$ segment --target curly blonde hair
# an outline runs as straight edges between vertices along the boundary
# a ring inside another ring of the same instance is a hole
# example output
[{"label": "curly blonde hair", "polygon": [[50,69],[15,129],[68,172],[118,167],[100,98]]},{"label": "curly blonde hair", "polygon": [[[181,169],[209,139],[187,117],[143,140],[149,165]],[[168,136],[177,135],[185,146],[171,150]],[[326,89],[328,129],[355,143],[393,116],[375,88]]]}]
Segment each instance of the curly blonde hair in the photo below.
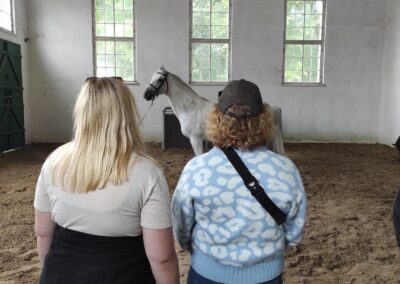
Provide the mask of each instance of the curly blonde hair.
[{"label": "curly blonde hair", "polygon": [[[257,116],[244,119],[237,119],[221,112],[215,104],[209,114],[206,126],[206,134],[209,140],[216,146],[220,148],[236,147],[250,150],[256,147],[267,146],[274,136],[276,129],[272,113],[271,108],[268,104],[264,104],[262,112]],[[226,111],[229,113],[234,107],[234,105]]]}]

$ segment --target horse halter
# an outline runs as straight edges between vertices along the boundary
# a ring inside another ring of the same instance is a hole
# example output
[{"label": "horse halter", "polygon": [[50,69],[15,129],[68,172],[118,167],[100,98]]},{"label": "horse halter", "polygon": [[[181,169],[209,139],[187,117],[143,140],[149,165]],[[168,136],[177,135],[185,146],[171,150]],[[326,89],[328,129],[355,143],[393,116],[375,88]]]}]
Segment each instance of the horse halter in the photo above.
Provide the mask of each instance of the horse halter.
[{"label": "horse halter", "polygon": [[167,81],[168,72],[164,71],[164,72],[159,71],[155,74],[159,74],[163,75],[163,76],[162,80],[157,80],[157,84],[156,86],[151,83],[149,83],[149,87],[150,86],[155,90],[156,94],[153,98],[152,100],[154,101],[159,95],[159,91],[161,87],[164,83],[165,81],[167,89],[166,92],[167,94],[168,92],[168,79]]}]

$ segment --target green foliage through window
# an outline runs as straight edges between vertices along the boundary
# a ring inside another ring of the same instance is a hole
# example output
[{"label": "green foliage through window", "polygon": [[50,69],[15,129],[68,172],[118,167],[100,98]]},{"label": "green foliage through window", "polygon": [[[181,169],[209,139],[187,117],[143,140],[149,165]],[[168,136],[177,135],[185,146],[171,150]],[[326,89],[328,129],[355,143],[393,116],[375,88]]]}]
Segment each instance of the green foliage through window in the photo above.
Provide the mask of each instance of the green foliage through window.
[{"label": "green foliage through window", "polygon": [[286,0],[286,28],[285,32],[284,73],[283,83],[322,83],[322,48],[324,44],[323,34],[324,26],[324,10],[325,0],[304,0],[300,1]]},{"label": "green foliage through window", "polygon": [[134,56],[135,52],[134,48],[134,5],[133,0],[95,0],[95,20],[96,71],[96,76],[119,76],[123,78],[127,81],[135,81],[134,70]]},{"label": "green foliage through window", "polygon": [[228,81],[229,75],[229,67],[230,31],[230,0],[192,0],[192,21],[191,70],[191,81],[196,82],[224,82]]}]

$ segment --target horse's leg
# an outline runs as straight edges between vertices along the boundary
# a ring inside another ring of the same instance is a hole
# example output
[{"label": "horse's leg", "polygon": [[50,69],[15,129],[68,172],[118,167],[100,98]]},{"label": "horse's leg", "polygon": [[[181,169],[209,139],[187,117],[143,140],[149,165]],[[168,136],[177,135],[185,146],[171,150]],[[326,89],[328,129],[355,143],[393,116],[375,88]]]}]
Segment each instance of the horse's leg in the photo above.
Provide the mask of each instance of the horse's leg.
[{"label": "horse's leg", "polygon": [[202,154],[204,152],[203,147],[203,141],[201,137],[193,136],[190,137],[190,142],[194,151],[194,153],[196,156]]},{"label": "horse's leg", "polygon": [[272,142],[272,150],[276,153],[280,154],[281,155],[286,155],[286,154],[283,143],[282,132],[282,116],[281,109],[276,107],[274,107],[272,111],[273,111],[274,121],[275,119],[276,132]]}]

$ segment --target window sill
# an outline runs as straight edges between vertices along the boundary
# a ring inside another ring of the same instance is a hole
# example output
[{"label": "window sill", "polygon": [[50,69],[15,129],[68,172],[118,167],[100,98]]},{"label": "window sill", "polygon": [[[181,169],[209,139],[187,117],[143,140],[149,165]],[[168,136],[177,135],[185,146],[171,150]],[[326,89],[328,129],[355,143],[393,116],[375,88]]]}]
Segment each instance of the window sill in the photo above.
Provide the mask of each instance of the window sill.
[{"label": "window sill", "polygon": [[281,83],[281,86],[286,87],[325,87],[328,85],[324,83]]},{"label": "window sill", "polygon": [[189,82],[189,85],[192,86],[224,86],[229,82]]},{"label": "window sill", "polygon": [[11,31],[8,30],[1,27],[0,28],[0,33],[3,33],[8,35],[11,36],[17,37],[17,34],[15,32]]},{"label": "window sill", "polygon": [[123,82],[127,85],[139,85],[141,84],[137,81],[125,81]]}]

